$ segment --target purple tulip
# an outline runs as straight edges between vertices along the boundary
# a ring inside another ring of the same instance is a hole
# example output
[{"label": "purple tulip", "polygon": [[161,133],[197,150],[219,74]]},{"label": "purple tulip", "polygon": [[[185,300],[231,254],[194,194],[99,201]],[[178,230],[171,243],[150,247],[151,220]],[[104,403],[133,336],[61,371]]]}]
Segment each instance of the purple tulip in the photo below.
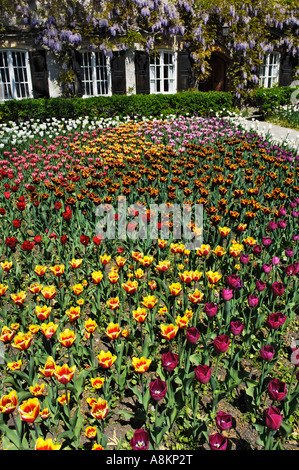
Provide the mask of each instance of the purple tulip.
[{"label": "purple tulip", "polygon": [[157,402],[164,398],[164,397],[166,394],[167,390],[167,386],[166,382],[162,381],[161,379],[157,378],[157,379],[151,382],[150,381],[149,387],[151,398]]},{"label": "purple tulip", "polygon": [[288,257],[292,257],[294,254],[294,250],[290,249],[286,249],[285,251],[285,255]]},{"label": "purple tulip", "polygon": [[195,327],[191,327],[186,329],[186,337],[188,342],[194,344],[197,342],[200,337],[200,333],[198,329]]},{"label": "purple tulip", "polygon": [[194,370],[196,380],[203,384],[205,384],[209,382],[211,375],[211,367],[207,365],[198,365]]},{"label": "purple tulip", "polygon": [[263,271],[268,274],[269,273],[271,272],[272,266],[271,264],[263,264],[262,267]]},{"label": "purple tulip", "polygon": [[248,298],[248,305],[252,308],[253,308],[257,307],[259,302],[259,298],[253,295],[249,295]]},{"label": "purple tulip", "polygon": [[256,287],[258,291],[263,291],[266,287],[266,283],[262,281],[258,280],[256,282]]},{"label": "purple tulip", "polygon": [[245,254],[241,254],[240,257],[240,262],[245,265],[248,263],[249,259],[249,255]]},{"label": "purple tulip", "polygon": [[222,296],[225,301],[228,301],[232,299],[233,295],[233,290],[231,289],[227,289],[223,288],[222,292]]},{"label": "purple tulip", "polygon": [[269,396],[272,400],[281,401],[283,400],[287,393],[286,383],[278,379],[274,379],[269,382],[269,383],[267,388]]},{"label": "purple tulip", "polygon": [[285,289],[285,288],[281,282],[274,282],[272,285],[272,291],[275,296],[281,296],[283,293]]},{"label": "purple tulip", "polygon": [[226,450],[227,446],[227,438],[221,434],[217,432],[209,436],[209,443],[211,450]]},{"label": "purple tulip", "polygon": [[278,265],[280,261],[280,258],[276,256],[273,256],[272,261],[272,265]]},{"label": "purple tulip", "polygon": [[218,353],[223,353],[227,351],[230,343],[230,339],[229,336],[225,335],[219,335],[214,339],[213,344],[215,351],[220,352]]},{"label": "purple tulip", "polygon": [[276,230],[278,226],[278,224],[276,222],[272,221],[271,220],[268,224],[268,227],[266,227],[270,230]]},{"label": "purple tulip", "polygon": [[265,246],[270,246],[272,242],[271,238],[267,237],[263,237],[262,240],[262,244]]},{"label": "purple tulip", "polygon": [[262,250],[262,246],[260,245],[255,245],[252,250],[253,254],[257,255],[257,256],[261,254]]},{"label": "purple tulip", "polygon": [[278,223],[278,227],[282,229],[286,228],[287,224],[288,223],[284,220],[279,220]]},{"label": "purple tulip", "polygon": [[216,425],[220,431],[228,430],[229,429],[232,427],[232,415],[229,414],[224,412],[224,411],[221,410],[217,413],[216,418]]},{"label": "purple tulip", "polygon": [[284,324],[287,318],[284,314],[280,312],[275,312],[277,313],[271,313],[268,317],[266,321],[267,326],[271,329],[277,329]]},{"label": "purple tulip", "polygon": [[178,363],[179,359],[178,355],[169,351],[167,353],[163,353],[161,357],[161,360],[163,368],[167,371],[171,371],[175,369]]},{"label": "purple tulip", "polygon": [[240,335],[242,332],[244,328],[244,325],[240,322],[242,321],[236,320],[238,321],[231,321],[230,324],[230,329],[233,335],[236,336]]},{"label": "purple tulip", "polygon": [[268,428],[272,430],[278,430],[280,427],[283,417],[283,416],[278,408],[270,406],[266,411],[265,416],[265,423]]},{"label": "purple tulip", "polygon": [[227,282],[229,286],[230,287],[235,290],[238,290],[244,286],[244,284],[240,278],[240,277],[234,274],[232,275],[228,275],[227,278]]},{"label": "purple tulip", "polygon": [[271,361],[274,356],[274,354],[275,352],[273,347],[269,345],[264,345],[260,351],[260,355],[262,360],[267,361]]},{"label": "purple tulip", "polygon": [[216,315],[218,308],[217,304],[213,302],[209,303],[205,303],[205,313],[206,313],[208,317],[212,317]]},{"label": "purple tulip", "polygon": [[130,443],[132,450],[148,450],[149,446],[149,435],[147,431],[142,429],[139,429],[135,431]]}]

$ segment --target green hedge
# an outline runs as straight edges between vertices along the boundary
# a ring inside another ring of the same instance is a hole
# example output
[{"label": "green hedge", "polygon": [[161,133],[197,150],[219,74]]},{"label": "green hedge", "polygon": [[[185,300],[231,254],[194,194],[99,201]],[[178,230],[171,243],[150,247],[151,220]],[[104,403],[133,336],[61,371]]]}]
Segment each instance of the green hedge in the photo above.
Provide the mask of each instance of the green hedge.
[{"label": "green hedge", "polygon": [[111,117],[119,116],[121,118],[127,116],[134,117],[158,117],[173,114],[212,114],[225,109],[229,110],[233,109],[233,98],[231,93],[213,91],[209,92],[193,91],[195,92],[182,92],[174,94],[165,95],[161,94],[153,95],[115,95],[108,97],[72,98],[71,99],[59,98],[12,100],[0,104],[0,121],[4,122],[11,121],[16,122],[29,119],[62,118],[76,118],[80,116],[88,116],[92,118]]},{"label": "green hedge", "polygon": [[266,115],[270,115],[274,110],[274,108],[281,105],[285,105],[290,104],[290,97],[294,89],[290,87],[272,87],[274,88],[262,89],[256,89],[254,96],[254,106],[258,107],[260,111]]}]

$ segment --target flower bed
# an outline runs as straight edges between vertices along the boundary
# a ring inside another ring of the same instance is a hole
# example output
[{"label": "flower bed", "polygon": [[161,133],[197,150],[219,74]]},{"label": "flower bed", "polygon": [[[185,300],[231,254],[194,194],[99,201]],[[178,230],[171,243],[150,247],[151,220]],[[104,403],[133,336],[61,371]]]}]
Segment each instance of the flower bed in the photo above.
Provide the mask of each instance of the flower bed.
[{"label": "flower bed", "polygon": [[[223,118],[171,117],[165,120],[121,121],[91,121],[87,119],[4,125],[0,132],[2,150],[0,207],[1,229],[1,278],[0,282],[2,361],[1,370],[0,425],[3,448],[120,449],[224,449],[228,448],[279,449],[296,441],[298,427],[297,318],[298,300],[298,210],[299,196],[297,156],[292,149],[279,147],[251,132],[246,133]],[[203,238],[199,247],[192,249],[184,238],[175,238],[175,221],[171,208],[203,207],[200,228],[192,217],[189,228],[194,236],[198,230]],[[159,218],[154,227],[168,230],[171,237],[150,237],[154,212],[159,204],[170,209],[169,219]],[[118,237],[123,203],[125,207],[125,236]],[[98,231],[99,209],[111,216]],[[117,235],[106,237],[109,220]],[[242,423],[246,425],[246,438],[240,438]]]}]

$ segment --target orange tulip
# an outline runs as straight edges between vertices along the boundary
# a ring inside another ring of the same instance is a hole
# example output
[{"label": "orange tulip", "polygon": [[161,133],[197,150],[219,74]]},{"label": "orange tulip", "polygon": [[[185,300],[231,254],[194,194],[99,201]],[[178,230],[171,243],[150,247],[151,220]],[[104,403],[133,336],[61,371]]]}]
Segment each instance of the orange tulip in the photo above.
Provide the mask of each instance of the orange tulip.
[{"label": "orange tulip", "polygon": [[55,286],[45,286],[41,291],[41,293],[45,299],[46,299],[50,300],[54,298],[56,294],[56,290]]},{"label": "orange tulip", "polygon": [[6,261],[2,262],[1,261],[1,266],[3,270],[3,271],[8,272],[9,272],[12,267],[12,262]]},{"label": "orange tulip", "polygon": [[15,362],[11,362],[7,363],[7,365],[8,369],[13,371],[16,370],[20,370],[22,366],[22,362],[23,361],[19,360]]},{"label": "orange tulip", "polygon": [[118,267],[123,267],[125,265],[126,261],[126,259],[120,256],[118,256],[115,261]]},{"label": "orange tulip", "polygon": [[98,390],[101,389],[104,383],[105,379],[101,377],[97,377],[95,378],[91,378],[90,381],[91,379],[91,384],[93,388]]},{"label": "orange tulip", "polygon": [[8,286],[4,286],[3,284],[0,284],[0,296],[3,296],[6,292],[8,288]]},{"label": "orange tulip", "polygon": [[219,234],[223,237],[226,237],[230,232],[230,228],[228,227],[219,227],[218,230],[219,230]]},{"label": "orange tulip", "polygon": [[58,324],[54,324],[53,322],[49,322],[48,324],[43,323],[41,326],[41,330],[44,335],[47,339],[50,339],[55,333],[58,327]]},{"label": "orange tulip", "polygon": [[145,296],[147,297],[143,297],[142,304],[143,305],[147,308],[150,309],[154,308],[158,301],[155,296]]},{"label": "orange tulip", "polygon": [[39,265],[36,265],[34,271],[38,276],[43,276],[45,273],[47,269],[47,267]]},{"label": "orange tulip", "polygon": [[101,350],[99,355],[98,356],[99,364],[102,368],[106,369],[111,367],[117,358],[117,356],[111,355],[113,354],[109,351],[105,352],[106,351]]},{"label": "orange tulip", "polygon": [[216,284],[222,277],[222,275],[217,272],[218,271],[214,272],[210,270],[206,272],[206,274],[207,278],[210,284]]},{"label": "orange tulip", "polygon": [[126,292],[130,294],[134,294],[137,290],[138,286],[138,282],[136,280],[130,281],[132,280],[128,280],[126,283],[122,283],[122,286]]},{"label": "orange tulip", "polygon": [[73,285],[73,291],[75,295],[80,295],[83,291],[84,289],[83,284],[75,284],[77,285]]},{"label": "orange tulip", "polygon": [[173,284],[169,285],[169,288],[171,295],[176,296],[180,295],[181,291],[182,291],[182,287],[180,283],[171,283]]},{"label": "orange tulip", "polygon": [[49,418],[50,414],[50,412],[48,408],[43,409],[40,413],[40,415],[42,419],[46,419]]},{"label": "orange tulip", "polygon": [[111,259],[111,257],[112,256],[108,255],[104,254],[106,255],[100,255],[100,259],[103,265],[105,265],[109,263]]},{"label": "orange tulip", "polygon": [[41,437],[37,439],[35,446],[35,450],[47,450],[45,451],[54,450],[60,450],[61,446],[60,444],[54,444],[52,439],[50,438],[45,440]]},{"label": "orange tulip", "polygon": [[164,338],[169,340],[174,338],[175,337],[177,333],[179,328],[177,325],[169,324],[162,324],[161,327],[161,334]]},{"label": "orange tulip", "polygon": [[49,268],[52,273],[53,274],[58,277],[62,276],[65,270],[65,266],[63,265],[54,265],[56,266],[50,267]]},{"label": "orange tulip", "polygon": [[103,446],[99,445],[101,444],[95,443],[92,448],[91,450],[104,450]]},{"label": "orange tulip", "polygon": [[15,335],[15,331],[6,326],[3,326],[2,329],[1,333],[0,340],[1,341],[5,343],[9,342],[13,339]]},{"label": "orange tulip", "polygon": [[71,346],[75,341],[77,337],[73,330],[71,330],[68,328],[65,329],[65,330],[60,333],[58,340],[63,346],[67,348]]},{"label": "orange tulip", "polygon": [[159,272],[163,272],[168,270],[170,266],[170,262],[169,260],[165,260],[163,261],[159,261],[159,262],[156,266],[156,268]]},{"label": "orange tulip", "polygon": [[34,386],[30,386],[29,389],[32,395],[36,396],[37,397],[44,395],[45,391],[45,383],[41,383],[43,384],[35,384]]},{"label": "orange tulip", "polygon": [[184,271],[179,273],[179,276],[182,282],[187,283],[191,283],[193,280],[193,271]]},{"label": "orange tulip", "polygon": [[101,282],[103,278],[103,274],[102,271],[96,271],[91,274],[92,280],[95,284],[97,284]]},{"label": "orange tulip", "polygon": [[225,253],[226,255],[226,252],[223,247],[222,248],[219,244],[214,250],[211,251],[218,257],[220,257],[224,256]]},{"label": "orange tulip", "polygon": [[139,261],[141,265],[147,267],[151,265],[153,260],[153,256],[145,256],[142,258],[141,256],[138,261]]},{"label": "orange tulip", "polygon": [[117,283],[119,279],[119,275],[117,271],[110,271],[112,272],[108,273],[108,279],[111,284],[115,284]]},{"label": "orange tulip", "polygon": [[87,320],[86,320],[84,325],[86,332],[90,333],[94,333],[97,327],[97,324],[95,320],[89,319]]},{"label": "orange tulip", "polygon": [[93,426],[88,426],[85,430],[85,436],[90,439],[92,439],[96,438],[97,434],[97,428]]},{"label": "orange tulip", "polygon": [[136,252],[132,251],[132,257],[134,261],[138,261],[139,259],[143,257],[143,253],[139,252]]},{"label": "orange tulip", "polygon": [[7,414],[12,413],[16,408],[18,404],[17,392],[13,389],[9,394],[5,395],[1,398],[0,399],[0,412]]},{"label": "orange tulip", "polygon": [[142,279],[144,277],[145,273],[140,267],[139,269],[137,269],[134,273],[134,274],[137,280],[138,279]]},{"label": "orange tulip", "polygon": [[246,227],[247,229],[247,224],[239,224],[237,228],[238,231],[245,231]]},{"label": "orange tulip", "polygon": [[25,300],[26,296],[26,292],[24,291],[20,291],[20,292],[15,294],[11,294],[11,298],[13,301],[15,305],[19,306],[23,304]]},{"label": "orange tulip", "polygon": [[14,338],[14,343],[12,343],[12,347],[13,347],[16,349],[23,350],[27,350],[30,346],[33,338],[30,332],[27,333],[19,332],[18,333]]},{"label": "orange tulip", "polygon": [[29,328],[29,332],[33,333],[31,334],[35,334],[39,331],[40,327],[39,325],[31,325],[33,324],[29,325],[28,330]]},{"label": "orange tulip", "polygon": [[68,392],[66,396],[66,394],[63,394],[57,398],[57,400],[60,404],[64,406],[65,405],[68,403],[69,403],[70,399],[70,392]]},{"label": "orange tulip", "polygon": [[243,241],[246,245],[250,246],[254,246],[257,242],[257,240],[256,240],[252,237],[248,236],[247,238],[243,239]]},{"label": "orange tulip", "polygon": [[203,244],[196,252],[197,255],[200,256],[206,256],[210,253],[211,249],[210,245],[208,244]]},{"label": "orange tulip", "polygon": [[70,307],[67,311],[66,309],[66,313],[71,323],[76,321],[80,316],[81,312],[81,310],[80,306],[76,307]]},{"label": "orange tulip", "polygon": [[243,245],[238,243],[233,243],[229,249],[229,254],[235,258],[238,257],[243,250]]},{"label": "orange tulip", "polygon": [[195,304],[199,303],[202,299],[204,295],[205,294],[201,293],[198,289],[194,289],[196,290],[192,293],[189,293],[188,296],[190,302],[194,304]]},{"label": "orange tulip", "polygon": [[56,366],[55,362],[52,356],[49,356],[45,364],[44,368],[39,368],[39,372],[45,377],[52,377],[54,374]]},{"label": "orange tulip", "polygon": [[49,307],[45,305],[46,306],[36,306],[35,311],[35,313],[38,319],[43,321],[47,319],[51,313],[52,307]]},{"label": "orange tulip", "polygon": [[177,316],[175,320],[175,321],[177,325],[180,329],[184,329],[187,328],[188,324],[189,324],[189,320],[187,316],[185,315],[183,316]]},{"label": "orange tulip", "polygon": [[112,340],[114,340],[118,338],[121,333],[121,329],[118,323],[114,324],[113,322],[110,322],[106,330],[106,335]]},{"label": "orange tulip", "polygon": [[91,414],[95,419],[99,419],[101,420],[105,418],[107,416],[109,408],[108,407],[107,401],[102,399],[99,397],[97,401],[93,405],[91,410]]},{"label": "orange tulip", "polygon": [[134,319],[138,322],[140,323],[144,322],[147,316],[147,310],[145,308],[139,307],[135,310],[133,310],[132,314]]},{"label": "orange tulip", "polygon": [[32,423],[36,420],[39,415],[40,411],[40,403],[38,399],[36,398],[30,398],[21,404],[18,409],[20,416],[21,420],[24,421],[28,423]]},{"label": "orange tulip", "polygon": [[165,248],[166,244],[167,246],[168,241],[166,240],[164,240],[158,239],[158,244],[159,248]]},{"label": "orange tulip", "polygon": [[71,266],[75,269],[79,268],[81,266],[83,259],[75,259],[73,258],[70,262]]},{"label": "orange tulip", "polygon": [[60,383],[65,385],[73,379],[75,373],[76,367],[76,365],[70,367],[66,364],[61,365],[63,366],[56,366],[54,373],[54,375],[58,381]]},{"label": "orange tulip", "polygon": [[139,357],[133,357],[132,360],[132,364],[135,372],[141,374],[147,371],[151,363],[151,359],[148,359],[144,357],[137,358]]},{"label": "orange tulip", "polygon": [[112,298],[108,299],[106,303],[109,308],[113,310],[116,310],[119,306],[119,297],[114,297],[116,298]]}]

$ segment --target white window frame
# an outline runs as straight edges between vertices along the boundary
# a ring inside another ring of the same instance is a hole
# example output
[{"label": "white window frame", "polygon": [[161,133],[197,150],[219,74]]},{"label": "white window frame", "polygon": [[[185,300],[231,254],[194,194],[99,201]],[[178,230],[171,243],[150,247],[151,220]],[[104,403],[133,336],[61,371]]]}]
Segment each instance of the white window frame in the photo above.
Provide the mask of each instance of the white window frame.
[{"label": "white window frame", "polygon": [[[109,57],[105,56],[101,51],[90,52],[92,51],[81,51],[81,73],[83,89],[83,97],[85,98],[93,96],[112,96],[111,71],[111,63]],[[97,58],[101,54],[105,62],[106,72],[105,70],[106,78],[103,80],[101,77],[97,76],[100,67],[97,66]],[[85,60],[87,54],[90,59],[90,62],[86,64]],[[99,93],[99,87],[103,86],[104,88]],[[86,84],[88,84],[90,88],[86,94],[87,85]],[[89,78],[87,75],[89,72]]]},{"label": "white window frame", "polygon": [[[167,49],[163,50],[159,50],[157,55],[150,56],[150,94],[156,94],[160,93],[165,94],[169,94],[176,93],[177,89],[177,55],[175,51]],[[167,64],[166,58],[167,53],[172,56],[172,64]],[[172,78],[170,72],[170,67],[172,67]]]},{"label": "white window frame", "polygon": [[259,85],[264,88],[271,88],[279,83],[280,66],[280,62],[281,54],[278,52],[272,52],[265,55],[263,63],[261,67],[259,79]]},{"label": "white window frame", "polygon": [[[32,82],[31,72],[29,60],[29,54],[27,50],[17,49],[1,49],[0,54],[5,53],[7,62],[7,67],[1,67],[1,72],[3,69],[7,71],[5,72],[7,80],[5,83],[9,88],[9,92],[8,96],[4,97],[4,85],[2,81],[2,74],[0,71],[0,101],[4,100],[3,101],[15,99],[17,100],[31,98],[33,97]],[[18,53],[24,54],[24,67],[22,64],[21,68],[19,65],[14,66],[13,61],[14,54]],[[20,91],[20,85],[25,84],[26,91],[22,97]],[[18,78],[18,74],[21,69],[21,78],[26,79],[19,81]],[[25,69],[26,77],[24,77],[23,72]]]}]

